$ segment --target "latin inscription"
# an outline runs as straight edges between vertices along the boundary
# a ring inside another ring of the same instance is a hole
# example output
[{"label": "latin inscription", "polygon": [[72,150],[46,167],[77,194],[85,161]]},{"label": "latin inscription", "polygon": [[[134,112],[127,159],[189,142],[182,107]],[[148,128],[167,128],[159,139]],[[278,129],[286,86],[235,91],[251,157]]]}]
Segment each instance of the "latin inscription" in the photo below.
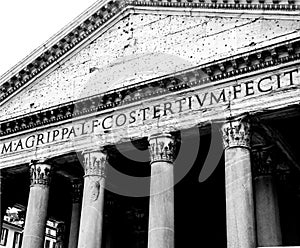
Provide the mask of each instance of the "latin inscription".
[{"label": "latin inscription", "polygon": [[221,103],[227,103],[231,100],[240,99],[259,94],[272,92],[279,89],[293,85],[300,84],[299,80],[296,80],[296,76],[299,76],[299,69],[294,69],[284,73],[271,76],[263,77],[253,81],[245,81],[223,88],[212,91],[195,94],[186,97],[178,98],[169,101],[165,101],[159,104],[147,106],[140,108],[134,109],[129,112],[115,113],[107,114],[81,123],[71,124],[67,124],[63,127],[58,129],[54,129],[50,131],[33,134],[21,139],[15,140],[5,143],[0,143],[0,148],[1,154],[6,154],[32,148],[51,143],[75,138],[84,135],[95,133],[108,132],[113,129],[125,127],[135,123],[142,123],[149,120],[157,119],[191,110],[200,110]]}]

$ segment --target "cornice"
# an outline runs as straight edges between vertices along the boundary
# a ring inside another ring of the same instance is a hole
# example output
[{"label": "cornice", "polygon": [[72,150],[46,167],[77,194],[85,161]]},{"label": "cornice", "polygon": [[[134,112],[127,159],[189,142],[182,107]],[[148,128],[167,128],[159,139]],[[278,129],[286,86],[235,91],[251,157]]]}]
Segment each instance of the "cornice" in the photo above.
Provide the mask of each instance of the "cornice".
[{"label": "cornice", "polygon": [[123,0],[115,0],[111,1],[100,1],[94,6],[99,7],[92,13],[93,8],[84,15],[74,22],[79,24],[70,26],[76,26],[67,33],[62,32],[58,37],[61,37],[55,43],[51,42],[38,54],[33,54],[34,58],[29,62],[25,59],[24,63],[21,63],[13,70],[0,78],[0,104],[3,102],[24,86],[30,83],[33,79],[41,74],[62,57],[71,50],[78,46],[82,43],[102,27],[111,19],[126,8],[144,7],[173,8],[207,9],[242,10],[253,10],[292,11],[296,11],[300,10],[300,0],[179,0],[175,1],[171,0],[162,0],[158,1],[150,0],[141,1]]},{"label": "cornice", "polygon": [[232,78],[235,79],[239,76],[245,75],[277,66],[300,61],[300,38],[296,39],[290,40],[283,43],[267,47],[247,53],[234,56],[208,64],[194,68],[161,78],[150,81],[145,81],[138,84],[97,95],[85,99],[81,99],[75,102],[71,102],[38,112],[23,116],[0,123],[0,137],[6,136],[27,130],[80,117],[91,114],[104,112],[115,107],[127,105],[147,99],[201,86],[213,84],[218,81]]}]

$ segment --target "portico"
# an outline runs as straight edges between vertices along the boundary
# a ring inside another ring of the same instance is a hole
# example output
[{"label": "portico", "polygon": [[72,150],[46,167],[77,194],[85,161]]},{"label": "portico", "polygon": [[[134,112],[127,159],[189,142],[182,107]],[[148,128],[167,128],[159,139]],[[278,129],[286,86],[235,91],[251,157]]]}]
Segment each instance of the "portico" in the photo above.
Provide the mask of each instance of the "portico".
[{"label": "portico", "polygon": [[[1,181],[1,222],[7,208],[19,204],[26,209],[22,248],[42,248],[44,244],[45,226],[48,218],[59,221],[56,248],[117,248],[122,247],[139,248],[210,247],[244,248],[300,246],[300,196],[300,159],[298,150],[300,115],[300,68],[299,3],[272,2],[209,2],[204,3],[155,1],[150,2],[100,1],[72,24],[67,31],[59,34],[46,46],[30,56],[31,60],[23,61],[24,69],[16,68],[0,78],[0,159]],[[201,172],[208,178],[203,182],[198,178]]]}]

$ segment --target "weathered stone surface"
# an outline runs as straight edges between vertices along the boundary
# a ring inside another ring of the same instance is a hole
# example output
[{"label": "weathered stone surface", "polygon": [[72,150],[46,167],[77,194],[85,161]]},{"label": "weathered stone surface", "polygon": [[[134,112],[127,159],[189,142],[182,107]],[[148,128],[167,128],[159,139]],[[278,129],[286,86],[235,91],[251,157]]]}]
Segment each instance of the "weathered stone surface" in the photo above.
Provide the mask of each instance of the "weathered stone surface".
[{"label": "weathered stone surface", "polygon": [[[30,169],[34,171],[31,174],[31,184],[28,203],[26,214],[23,240],[22,244],[22,248],[38,248],[43,247],[46,226],[47,216],[48,203],[49,199],[49,186],[40,174],[45,172],[45,168],[50,168],[50,165],[40,164],[32,164]],[[50,177],[48,174],[46,178]],[[49,179],[46,180],[49,181]]]},{"label": "weathered stone surface", "polygon": [[[214,91],[217,97],[223,88],[226,88],[226,102],[221,101],[217,103],[210,104],[211,98],[209,94],[202,108],[194,95],[200,96],[202,100],[206,92],[210,94],[211,88],[205,85],[192,89],[188,89],[178,94],[171,93],[166,96],[155,97],[133,105],[114,107],[110,113],[105,111],[98,117],[102,119],[112,114],[116,116],[121,113],[128,115],[131,111],[148,107],[152,107],[149,116],[151,117],[144,121],[140,115],[134,123],[107,130],[100,130],[95,133],[82,135],[75,138],[62,140],[57,140],[48,144],[41,144],[35,147],[25,149],[11,152],[0,156],[0,163],[2,168],[30,162],[31,159],[42,157],[50,158],[54,156],[62,155],[69,152],[86,150],[96,145],[102,146],[119,143],[142,137],[147,137],[154,127],[163,129],[167,128],[170,131],[180,130],[193,127],[201,123],[222,120],[230,115],[230,109],[233,116],[237,116],[244,113],[252,113],[277,109],[294,104],[299,103],[300,97],[300,72],[294,74],[293,81],[294,85],[290,85],[289,74],[281,77],[281,89],[276,88],[277,83],[276,76],[279,73],[284,73],[295,69],[295,67],[284,68],[277,66],[274,71],[268,72],[258,75],[251,75],[246,79],[237,77],[235,83],[230,80],[224,80],[214,85]],[[68,121],[59,125],[50,125],[40,129],[34,129],[23,135],[1,138],[1,142],[8,142],[13,141],[15,147],[21,137],[25,138],[32,134],[50,131],[70,125],[91,121],[92,117],[88,116],[82,119],[78,118],[72,122]],[[262,78],[264,78],[272,76],[272,80],[265,80],[261,86],[266,89],[273,85],[273,89],[267,92],[259,92],[256,86],[254,95],[245,96],[245,83],[252,80],[257,82]],[[169,113],[164,117],[161,112],[161,118],[153,119],[153,106],[160,104],[162,109],[164,102],[172,102],[174,114]],[[238,99],[232,99],[229,109],[229,91],[234,92],[232,86],[242,84]],[[184,98],[188,98],[192,95],[192,107],[190,110],[187,102],[185,103],[182,112],[179,112],[179,105],[174,101]],[[0,150],[2,150],[3,143],[0,143]]]},{"label": "weathered stone surface", "polygon": [[80,224],[78,243],[78,247],[87,248],[101,247],[102,235],[102,231],[104,198],[104,194],[105,176],[104,172],[106,164],[106,155],[101,152],[95,152],[88,153],[90,152],[84,154],[84,170],[85,168],[84,186]]},{"label": "weathered stone surface", "polygon": [[283,36],[291,33],[298,29],[300,21],[284,20],[268,20],[257,18],[213,17],[203,16],[164,15],[146,14],[131,14],[123,19],[86,47],[69,59],[54,71],[44,78],[37,80],[1,107],[0,114],[2,120],[77,99],[138,82],[154,77],[167,74],[239,53],[251,50],[278,42]]},{"label": "weathered stone surface", "polygon": [[223,137],[225,152],[225,176],[226,198],[227,247],[240,247],[251,248],[256,247],[256,235],[254,211],[254,206],[252,182],[252,178],[250,156],[250,146],[251,128],[249,122],[239,121],[232,121],[225,124],[222,128]]},{"label": "weathered stone surface", "polygon": [[148,248],[174,248],[174,185],[173,158],[174,154],[173,145],[174,141],[170,134],[161,134],[160,135],[151,137],[149,141],[151,158],[151,171],[150,194],[149,219],[148,236]]},{"label": "weathered stone surface", "polygon": [[278,201],[276,189],[271,175],[267,175],[263,176],[259,176],[255,178],[255,187],[256,209],[257,235],[258,246],[264,247],[273,246],[278,246],[282,245],[282,239],[280,223]]},{"label": "weathered stone surface", "polygon": [[250,155],[249,149],[244,148],[230,148],[225,151],[225,167],[226,189],[226,210],[227,232],[227,247],[236,247],[251,248],[256,247],[254,208],[252,182],[251,170]]}]

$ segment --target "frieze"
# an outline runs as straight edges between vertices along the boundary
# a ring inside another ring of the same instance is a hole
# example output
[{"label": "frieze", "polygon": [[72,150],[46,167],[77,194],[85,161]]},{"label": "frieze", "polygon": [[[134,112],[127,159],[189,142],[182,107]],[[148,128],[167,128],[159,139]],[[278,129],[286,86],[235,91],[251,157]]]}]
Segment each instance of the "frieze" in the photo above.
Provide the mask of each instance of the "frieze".
[{"label": "frieze", "polygon": [[[0,123],[0,137],[56,122],[95,112],[99,112],[119,106],[128,104],[150,98],[155,96],[167,94],[171,92],[176,92],[185,89],[207,84],[211,84],[218,81],[259,70],[300,59],[300,42],[298,41],[251,54],[243,55],[242,58],[238,57],[221,62],[216,65],[209,65],[179,74],[179,75],[161,79],[151,83],[145,82],[138,85],[99,95],[92,98],[79,100],[78,102],[72,103],[41,112],[18,118],[18,119]],[[199,75],[208,75],[203,77]]]},{"label": "frieze", "polygon": [[229,85],[216,87],[213,90],[209,89],[188,93],[184,96],[182,95],[173,97],[167,100],[165,98],[158,103],[150,103],[146,106],[139,105],[136,107],[124,108],[120,111],[115,110],[113,112],[102,114],[65,124],[58,128],[53,128],[46,131],[36,132],[21,138],[0,143],[0,154],[3,155],[43,146],[57,142],[69,140],[74,142],[76,146],[75,140],[86,135],[94,135],[107,133],[115,129],[125,128],[134,125],[142,125],[146,122],[151,122],[193,111],[199,111],[204,110],[209,107],[216,107],[222,105],[228,106],[236,101],[246,100],[249,97],[255,97],[264,94],[272,94],[281,90],[286,89],[297,90],[299,83],[299,70],[294,68],[285,71],[280,74],[270,74],[262,76],[258,78],[242,80],[234,82]]},{"label": "frieze", "polygon": [[293,11],[300,9],[299,0],[294,0],[288,1],[284,0],[274,1],[271,5],[270,3],[266,4],[264,0],[257,1],[251,0],[239,0],[232,2],[225,0],[220,3],[216,1],[207,2],[209,0],[194,1],[196,0],[182,0],[174,2],[169,0],[165,1],[130,1],[123,0],[119,1],[111,1],[105,4],[94,13],[92,14],[75,28],[62,38],[55,44],[50,47],[8,80],[0,86],[0,102],[6,99],[21,87],[29,82],[33,78],[45,70],[52,64],[76,46],[81,43],[110,20],[114,16],[119,13],[127,7],[132,8],[142,6],[155,6],[164,8],[169,7],[175,7],[204,8],[239,9],[254,9],[286,11],[286,10]]}]

